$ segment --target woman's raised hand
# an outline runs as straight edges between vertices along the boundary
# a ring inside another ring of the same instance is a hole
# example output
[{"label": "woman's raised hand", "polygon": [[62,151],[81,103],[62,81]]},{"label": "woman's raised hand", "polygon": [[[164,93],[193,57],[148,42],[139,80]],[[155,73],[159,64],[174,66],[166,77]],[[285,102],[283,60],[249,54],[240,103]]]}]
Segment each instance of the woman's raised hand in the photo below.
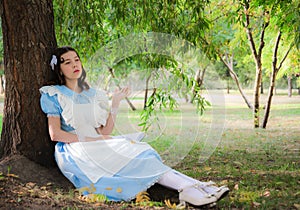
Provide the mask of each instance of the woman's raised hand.
[{"label": "woman's raised hand", "polygon": [[112,107],[114,108],[118,108],[120,101],[127,97],[128,95],[129,97],[130,91],[129,87],[125,87],[121,89],[116,89],[113,94],[112,97]]}]

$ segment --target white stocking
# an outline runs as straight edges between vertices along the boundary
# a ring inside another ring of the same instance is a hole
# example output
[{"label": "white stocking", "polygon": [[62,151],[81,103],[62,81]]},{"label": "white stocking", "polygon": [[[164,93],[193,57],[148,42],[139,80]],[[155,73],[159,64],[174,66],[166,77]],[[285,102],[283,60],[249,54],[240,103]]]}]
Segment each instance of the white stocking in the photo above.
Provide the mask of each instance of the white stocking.
[{"label": "white stocking", "polygon": [[211,204],[217,201],[218,200],[214,197],[210,195],[200,188],[196,187],[196,185],[195,185],[198,181],[192,178],[178,172],[174,170],[173,170],[164,174],[158,182],[160,184],[166,187],[180,191],[179,192],[179,198],[180,202],[187,202],[197,206]]},{"label": "white stocking", "polygon": [[192,185],[196,183],[196,180],[182,174],[174,170],[173,170],[164,174],[158,182],[160,184],[166,187],[177,190],[182,189],[188,186]]}]

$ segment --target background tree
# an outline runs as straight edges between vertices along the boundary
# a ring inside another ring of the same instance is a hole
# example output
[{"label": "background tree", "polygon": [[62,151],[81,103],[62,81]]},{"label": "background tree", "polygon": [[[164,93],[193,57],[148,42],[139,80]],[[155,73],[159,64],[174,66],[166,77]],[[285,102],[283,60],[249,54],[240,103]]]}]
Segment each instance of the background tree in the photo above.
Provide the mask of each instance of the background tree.
[{"label": "background tree", "polygon": [[240,72],[236,72],[238,71],[237,64],[243,66],[244,62],[243,57],[247,56],[248,52],[245,48],[245,38],[243,38],[242,34],[239,30],[239,26],[234,19],[236,14],[234,12],[237,8],[237,6],[232,4],[228,4],[227,1],[213,1],[208,5],[207,16],[210,22],[209,29],[205,36],[206,44],[208,45],[210,57],[217,62],[221,61],[226,69],[226,71],[219,71],[221,77],[226,78],[226,76],[230,76],[233,80],[238,90],[246,104],[250,108],[252,108],[252,104],[244,92],[242,85],[243,81],[240,81],[240,77],[241,79],[245,73],[242,72],[246,70],[246,68],[242,67]]},{"label": "background tree", "polygon": [[[228,68],[237,84],[237,86],[249,108],[250,104],[239,87],[238,76],[244,75],[245,67],[250,67],[254,65],[255,73],[254,77],[253,102],[253,111],[254,127],[256,128],[260,126],[259,118],[261,109],[260,100],[260,95],[263,90],[262,84],[264,75],[271,80],[267,100],[263,123],[261,127],[265,128],[267,123],[274,89],[276,76],[280,70],[290,51],[290,48],[299,44],[299,8],[299,2],[291,0],[289,1],[280,1],[272,0],[268,1],[254,0],[232,1],[221,1],[213,2],[209,5],[212,12],[208,14],[209,18],[212,22],[212,26],[209,33],[214,36],[205,36],[209,45],[213,46],[212,50]],[[237,63],[237,66],[245,66],[239,75],[234,72],[233,63]],[[272,66],[271,59],[276,64]],[[244,41],[246,36],[247,42]],[[273,46],[277,46],[274,50]],[[272,53],[269,49],[273,49]]]},{"label": "background tree", "polygon": [[[273,1],[263,2],[259,0],[246,0],[241,2],[240,13],[240,20],[245,29],[255,64],[256,64],[256,73],[253,97],[254,103],[253,111],[254,123],[255,128],[259,127],[260,99],[260,89],[262,81],[263,63],[262,64],[263,50],[265,46],[267,28],[272,27],[270,31],[278,31],[277,39],[274,40],[273,44],[275,47],[273,55],[273,74],[271,78],[271,83],[268,95],[268,99],[264,116],[264,120],[262,124],[262,128],[266,128],[268,118],[273,94],[276,75],[280,69],[288,54],[290,49],[286,52],[280,62],[279,66],[277,66],[278,45],[282,41],[281,37],[282,33],[287,33],[291,37],[293,37],[290,44],[291,46],[299,41],[299,33],[296,32],[299,30],[299,9],[294,10],[299,7],[299,1],[287,1],[283,2]],[[289,10],[289,14],[285,12]]]}]

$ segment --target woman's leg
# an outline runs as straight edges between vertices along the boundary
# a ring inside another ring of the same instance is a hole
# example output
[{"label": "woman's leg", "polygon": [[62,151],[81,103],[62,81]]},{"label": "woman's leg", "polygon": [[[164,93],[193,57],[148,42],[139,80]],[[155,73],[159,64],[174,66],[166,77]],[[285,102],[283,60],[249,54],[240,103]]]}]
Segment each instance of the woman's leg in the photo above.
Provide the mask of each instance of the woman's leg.
[{"label": "woman's leg", "polygon": [[[192,178],[177,171],[173,170],[161,176],[163,177],[157,182],[162,185],[179,191],[179,192],[185,190],[185,195],[188,191],[189,193],[187,194],[194,193],[198,194],[199,198],[204,194],[205,196],[203,197],[209,197],[213,196],[218,200],[224,197],[229,192],[229,188],[225,186],[218,187],[212,182],[202,182],[198,180]],[[199,195],[199,191],[200,193],[202,195]]]},{"label": "woman's leg", "polygon": [[178,190],[179,194],[179,200],[182,202],[186,201],[187,202],[194,205],[199,206],[211,204],[216,202],[218,200],[213,196],[212,196],[207,193],[202,189],[197,187],[195,184],[196,184],[196,180],[179,175],[177,172],[172,170],[164,174],[158,182],[160,184],[166,187],[173,189]]},{"label": "woman's leg", "polygon": [[193,185],[194,183],[190,180],[187,179],[183,177],[178,175],[175,171],[172,170],[164,174],[158,182],[160,184],[164,186],[172,189],[179,190],[184,188],[187,186]]}]

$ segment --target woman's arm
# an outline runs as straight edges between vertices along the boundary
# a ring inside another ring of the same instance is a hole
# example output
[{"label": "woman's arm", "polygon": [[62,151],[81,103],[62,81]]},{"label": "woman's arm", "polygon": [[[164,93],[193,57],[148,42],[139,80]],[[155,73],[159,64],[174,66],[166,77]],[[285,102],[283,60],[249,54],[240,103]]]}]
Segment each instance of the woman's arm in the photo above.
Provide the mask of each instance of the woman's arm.
[{"label": "woman's arm", "polygon": [[114,94],[112,95],[112,99],[111,112],[110,112],[105,126],[100,127],[96,129],[99,134],[104,135],[110,135],[112,132],[114,128],[115,123],[118,109],[121,101],[122,100],[129,95],[130,91],[128,87],[126,87],[119,90],[115,90]]},{"label": "woman's arm", "polygon": [[[75,134],[70,133],[65,131],[61,129],[61,125],[60,118],[58,117],[48,117],[48,124],[49,134],[52,141],[64,142],[65,143],[79,142],[78,136]],[[111,137],[104,135],[98,137],[97,138],[85,137],[84,141],[92,141],[108,139]]]}]

